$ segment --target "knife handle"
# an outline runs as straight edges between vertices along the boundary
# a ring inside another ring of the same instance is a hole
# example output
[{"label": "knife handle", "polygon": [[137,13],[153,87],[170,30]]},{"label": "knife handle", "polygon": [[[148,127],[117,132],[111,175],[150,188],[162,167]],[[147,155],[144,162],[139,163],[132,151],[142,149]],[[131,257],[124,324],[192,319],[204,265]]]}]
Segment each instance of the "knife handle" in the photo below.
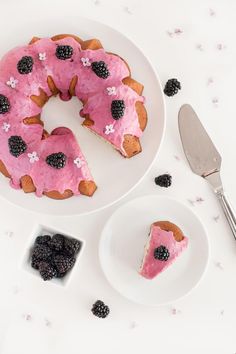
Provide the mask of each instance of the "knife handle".
[{"label": "knife handle", "polygon": [[234,237],[236,240],[236,217],[232,207],[226,197],[223,191],[221,191],[217,193],[217,196],[219,200],[225,215],[227,220],[229,224]]}]

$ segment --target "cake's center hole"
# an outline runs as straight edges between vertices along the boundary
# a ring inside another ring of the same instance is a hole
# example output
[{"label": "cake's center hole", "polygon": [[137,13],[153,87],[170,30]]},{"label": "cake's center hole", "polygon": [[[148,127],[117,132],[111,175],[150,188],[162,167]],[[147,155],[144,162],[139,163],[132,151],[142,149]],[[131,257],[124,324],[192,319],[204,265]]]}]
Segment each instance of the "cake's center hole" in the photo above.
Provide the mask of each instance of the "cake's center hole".
[{"label": "cake's center hole", "polygon": [[44,106],[41,114],[41,118],[44,123],[44,128],[49,134],[54,129],[58,127],[66,127],[70,129],[75,133],[80,129],[81,123],[81,119],[79,114],[81,107],[82,109],[82,104],[76,97],[72,97],[70,101],[65,101],[61,100],[59,96],[55,97],[51,97],[48,102]]}]

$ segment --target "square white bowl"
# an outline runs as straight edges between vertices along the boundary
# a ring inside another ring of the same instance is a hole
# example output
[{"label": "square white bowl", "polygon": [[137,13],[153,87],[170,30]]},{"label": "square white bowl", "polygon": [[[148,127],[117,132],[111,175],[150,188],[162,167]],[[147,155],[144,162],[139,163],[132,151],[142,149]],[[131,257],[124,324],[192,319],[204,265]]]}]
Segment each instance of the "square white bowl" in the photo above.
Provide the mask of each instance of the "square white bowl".
[{"label": "square white bowl", "polygon": [[29,241],[27,245],[26,251],[24,255],[22,265],[23,269],[34,276],[38,277],[42,282],[44,282],[40,275],[39,271],[31,267],[31,257],[36,237],[42,235],[49,235],[51,236],[55,234],[61,234],[68,238],[72,238],[76,239],[81,242],[81,247],[78,254],[75,256],[76,260],[74,266],[67,273],[63,278],[53,278],[47,282],[64,287],[68,286],[68,285],[72,278],[79,261],[82,255],[85,245],[85,241],[78,237],[62,230],[39,224],[34,227],[34,228],[30,236]]}]

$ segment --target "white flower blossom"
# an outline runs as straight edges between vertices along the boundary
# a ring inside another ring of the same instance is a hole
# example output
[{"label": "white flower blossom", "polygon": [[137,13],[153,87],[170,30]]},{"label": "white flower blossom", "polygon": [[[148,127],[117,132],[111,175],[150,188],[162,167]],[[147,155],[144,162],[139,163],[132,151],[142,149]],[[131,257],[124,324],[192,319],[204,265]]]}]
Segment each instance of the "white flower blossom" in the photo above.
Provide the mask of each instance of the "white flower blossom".
[{"label": "white flower blossom", "polygon": [[82,56],[81,61],[84,67],[85,66],[91,66],[90,59],[86,57],[87,58],[83,57]]},{"label": "white flower blossom", "polygon": [[35,152],[29,153],[28,152],[28,156],[30,160],[30,163],[33,163],[39,161],[39,156],[38,158],[37,152],[33,151]]},{"label": "white flower blossom", "polygon": [[15,77],[10,77],[10,78],[6,83],[7,85],[14,89],[14,87],[15,89],[18,82],[18,80],[16,79],[13,78]]},{"label": "white flower blossom", "polygon": [[11,125],[9,123],[5,122],[3,122],[2,129],[6,132],[8,132],[10,128]]},{"label": "white flower blossom", "polygon": [[77,157],[78,158],[74,159],[74,164],[78,167],[76,168],[81,168],[83,166],[84,162],[81,158]]},{"label": "white flower blossom", "polygon": [[46,54],[44,51],[43,53],[39,53],[39,60],[42,61],[46,60]]},{"label": "white flower blossom", "polygon": [[106,125],[105,132],[106,135],[108,135],[115,132],[115,130],[113,124],[109,124],[111,125]]},{"label": "white flower blossom", "polygon": [[116,89],[113,85],[113,87],[107,87],[107,94],[110,95],[115,95],[116,93]]}]

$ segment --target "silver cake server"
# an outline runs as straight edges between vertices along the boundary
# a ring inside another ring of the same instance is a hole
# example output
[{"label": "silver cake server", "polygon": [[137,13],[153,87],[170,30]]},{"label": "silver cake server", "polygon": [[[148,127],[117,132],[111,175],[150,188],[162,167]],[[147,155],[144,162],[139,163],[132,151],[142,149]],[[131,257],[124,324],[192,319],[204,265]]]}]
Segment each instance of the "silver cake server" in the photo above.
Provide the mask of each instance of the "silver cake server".
[{"label": "silver cake server", "polygon": [[184,151],[187,159],[191,168],[194,173],[206,179],[211,185],[222,207],[233,234],[236,240],[236,216],[229,202],[225,196],[220,176],[221,161],[221,157],[210,138],[192,107],[188,104],[184,104],[180,109],[178,117],[179,123],[179,129]]}]

